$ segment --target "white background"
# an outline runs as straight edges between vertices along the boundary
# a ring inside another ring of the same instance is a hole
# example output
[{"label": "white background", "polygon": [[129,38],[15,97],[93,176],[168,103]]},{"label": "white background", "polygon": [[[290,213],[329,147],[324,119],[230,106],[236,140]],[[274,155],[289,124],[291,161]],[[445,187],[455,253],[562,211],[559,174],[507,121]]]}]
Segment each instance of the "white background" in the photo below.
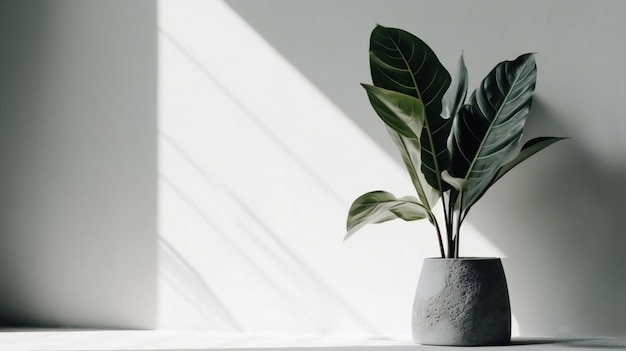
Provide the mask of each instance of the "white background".
[{"label": "white background", "polygon": [[[474,209],[465,228],[462,255],[504,256],[513,310],[521,335],[625,335],[625,241],[621,224],[626,166],[622,98],[625,94],[622,39],[626,26],[620,18],[626,6],[617,1],[472,1],[196,1],[158,1],[158,23],[139,21],[151,11],[129,12],[128,3],[77,2],[29,3],[36,9],[52,11],[59,35],[36,43],[38,32],[19,42],[32,45],[22,54],[50,74],[30,78],[32,87],[48,87],[31,95],[12,87],[29,75],[15,75],[3,87],[3,127],[34,115],[15,107],[15,100],[36,108],[33,126],[15,134],[3,128],[2,177],[1,278],[4,304],[44,324],[135,325],[231,332],[318,333],[359,333],[376,337],[408,335],[412,297],[423,257],[437,255],[435,235],[429,224],[396,222],[369,226],[343,244],[345,217],[351,201],[361,193],[382,188],[400,195],[411,194],[410,181],[358,83],[370,81],[367,52],[369,34],[376,23],[406,29],[427,41],[451,71],[463,49],[472,87],[498,62],[526,52],[538,52],[538,83],[527,136],[552,135],[573,137],[552,147],[507,175]],[[121,52],[151,53],[159,60],[133,65],[111,59]],[[139,28],[153,30],[159,53],[145,47],[151,35],[120,47]],[[2,67],[30,67],[3,43]],[[105,207],[91,207],[83,197],[92,193],[109,201]],[[85,90],[67,79],[96,73]],[[4,22],[11,29],[36,17]],[[10,203],[29,203],[15,216]],[[82,185],[72,179],[95,179],[97,186]],[[110,128],[120,132],[119,137],[103,140]],[[28,166],[12,167],[18,154]],[[78,223],[66,211],[81,210]],[[123,67],[123,80],[110,82]],[[140,85],[128,92],[124,81]],[[158,304],[154,283],[158,264]],[[132,172],[117,177],[110,169]],[[158,86],[157,99],[148,96]],[[158,242],[159,261],[153,257]],[[60,163],[49,161],[61,154]]]}]

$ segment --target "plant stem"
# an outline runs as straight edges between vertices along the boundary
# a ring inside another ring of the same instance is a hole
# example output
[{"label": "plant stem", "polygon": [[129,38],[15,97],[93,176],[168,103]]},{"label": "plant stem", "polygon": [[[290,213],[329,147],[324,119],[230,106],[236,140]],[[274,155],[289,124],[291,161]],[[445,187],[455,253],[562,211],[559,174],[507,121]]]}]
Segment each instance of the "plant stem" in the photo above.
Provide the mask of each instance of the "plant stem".
[{"label": "plant stem", "polygon": [[[445,191],[447,192],[443,192],[441,197],[442,199],[442,206],[444,214],[444,219],[446,227],[446,233],[448,245],[449,245],[450,241],[449,228],[449,217],[450,215],[448,211],[448,205],[450,202],[450,191]],[[445,259],[445,254],[444,257]]]},{"label": "plant stem", "polygon": [[448,257],[453,259],[454,253],[455,243],[453,229],[454,231],[454,205],[455,199],[452,199],[451,192],[449,193],[448,210],[448,216],[446,219],[446,229],[448,245]]},{"label": "plant stem", "polygon": [[440,252],[441,257],[444,258],[445,258],[445,253],[443,244],[442,237],[439,225],[435,217],[436,216],[432,216],[433,225],[435,226],[436,230],[437,236]]},{"label": "plant stem", "polygon": [[[459,257],[460,237],[460,228],[465,216],[464,215],[465,211],[463,211],[461,207],[458,212],[457,220],[456,222],[455,249],[455,253],[454,258],[458,258]],[[460,197],[459,201],[462,207],[463,196],[463,192],[461,190],[460,195]]]},{"label": "plant stem", "polygon": [[459,253],[460,237],[459,238],[460,230],[460,215],[457,224],[456,232],[455,245],[455,251],[454,258],[458,258],[459,257]]}]

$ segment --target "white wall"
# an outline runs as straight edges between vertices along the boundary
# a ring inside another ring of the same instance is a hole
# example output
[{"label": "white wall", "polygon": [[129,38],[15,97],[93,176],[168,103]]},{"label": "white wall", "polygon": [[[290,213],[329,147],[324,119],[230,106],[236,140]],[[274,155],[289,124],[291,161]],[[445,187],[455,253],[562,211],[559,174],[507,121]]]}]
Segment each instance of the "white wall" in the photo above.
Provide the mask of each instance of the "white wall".
[{"label": "white wall", "polygon": [[[477,205],[468,219],[481,234],[503,252],[510,286],[513,309],[523,335],[624,335],[626,331],[626,280],[622,278],[626,265],[626,241],[621,223],[625,207],[622,199],[626,193],[626,124],[622,103],[626,91],[624,66],[626,25],[622,18],[626,5],[623,1],[510,1],[492,0],[470,1],[325,1],[297,2],[278,0],[255,2],[228,0],[228,4],[293,65],[390,155],[396,154],[357,83],[370,81],[367,52],[369,34],[375,23],[406,29],[427,41],[451,71],[462,49],[469,69],[472,88],[498,62],[526,52],[538,52],[538,82],[532,114],[528,123],[528,136],[550,135],[569,136],[573,139],[558,144],[510,174]],[[381,164],[372,162],[373,172],[365,174],[355,170],[343,177],[376,179],[386,172]]]},{"label": "white wall", "polygon": [[[400,193],[411,191],[402,167],[390,158],[329,100],[223,2],[201,1],[159,1],[159,157],[160,309],[159,326],[163,328],[189,328],[225,332],[296,334],[356,333],[368,336],[410,335],[410,309],[421,257],[437,251],[434,233],[426,223],[407,226],[394,222],[398,232],[384,236],[372,227],[344,244],[346,214],[351,201],[361,193],[381,187]],[[391,171],[371,177],[361,176],[369,173],[373,164]],[[431,239],[419,244],[418,233]]]},{"label": "white wall", "polygon": [[[397,337],[410,339],[411,306],[422,258],[438,254],[434,229],[426,222],[406,224],[398,222],[368,227],[344,244],[346,214],[351,202],[362,193],[381,188],[403,195],[413,192],[402,165],[388,155],[359,128],[352,120],[223,1],[159,1],[159,166],[160,300],[160,327],[201,329],[210,331],[294,334],[322,334],[353,333],[368,337]],[[469,229],[466,237],[474,236],[478,255],[498,255],[502,253]],[[318,50],[312,59],[328,60],[328,55]],[[361,93],[357,80],[348,83]],[[369,24],[364,34],[365,56]],[[305,28],[296,27],[294,35]]]},{"label": "white wall", "polygon": [[77,327],[148,328],[154,325],[156,312],[156,28],[155,2],[91,1],[2,1],[0,5],[0,324]]},{"label": "white wall", "polygon": [[[437,255],[433,231],[427,223],[392,223],[368,227],[348,242],[341,243],[349,203],[363,192],[382,188],[402,195],[412,190],[391,144],[358,83],[370,81],[367,54],[369,34],[376,23],[404,28],[425,39],[451,70],[463,48],[473,87],[496,63],[527,51],[538,51],[539,79],[528,135],[562,135],[574,137],[551,148],[505,177],[470,214],[463,255],[504,255],[514,312],[522,335],[625,335],[625,239],[619,226],[625,189],[626,160],[623,155],[626,127],[619,104],[624,93],[621,42],[626,26],[620,17],[626,6],[620,1],[353,1],[159,1],[158,100],[156,74],[155,11],[153,2],[65,1],[0,2],[0,302],[2,324],[125,327],[150,327],[156,314],[156,232],[159,240],[159,327],[236,332],[321,333],[340,332],[382,336],[409,335],[411,301],[422,257]],[[160,163],[156,168],[156,136]]]}]

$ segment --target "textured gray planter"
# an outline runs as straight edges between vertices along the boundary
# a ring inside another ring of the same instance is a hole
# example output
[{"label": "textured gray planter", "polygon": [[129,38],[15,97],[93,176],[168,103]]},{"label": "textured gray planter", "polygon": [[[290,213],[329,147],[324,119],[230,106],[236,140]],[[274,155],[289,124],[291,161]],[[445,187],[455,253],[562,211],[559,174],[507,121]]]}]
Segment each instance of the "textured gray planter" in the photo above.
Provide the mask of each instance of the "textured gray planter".
[{"label": "textured gray planter", "polygon": [[509,298],[505,275],[500,258],[460,258],[456,259],[428,258],[424,261],[415,297],[413,309],[412,334],[414,342],[422,344],[470,346],[483,345],[499,345],[509,343],[511,334],[511,319]]}]

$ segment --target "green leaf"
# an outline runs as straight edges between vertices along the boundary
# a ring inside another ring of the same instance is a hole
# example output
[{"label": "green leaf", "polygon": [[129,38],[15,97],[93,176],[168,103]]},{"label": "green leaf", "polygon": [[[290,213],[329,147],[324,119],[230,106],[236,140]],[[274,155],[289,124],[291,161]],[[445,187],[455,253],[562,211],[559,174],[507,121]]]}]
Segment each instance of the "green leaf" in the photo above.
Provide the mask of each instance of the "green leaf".
[{"label": "green leaf", "polygon": [[459,178],[453,177],[446,169],[442,174],[442,179],[452,186],[455,189],[459,191],[463,191],[469,188],[476,180],[474,179],[469,179]]},{"label": "green leaf", "polygon": [[417,198],[410,196],[403,197],[398,199],[393,194],[383,191],[374,191],[365,194],[357,198],[353,203],[350,208],[347,220],[347,233],[343,240],[346,240],[362,227],[367,224],[372,223],[380,223],[399,218],[408,221],[410,221],[428,218],[431,214],[429,210],[419,203]]},{"label": "green leaf", "polygon": [[449,156],[446,150],[446,144],[452,121],[441,117],[441,101],[451,81],[450,75],[440,62],[434,52],[419,38],[403,30],[378,26],[372,32],[370,39],[370,67],[373,82],[375,86],[412,96],[423,102],[425,113],[424,127],[419,138],[421,144],[422,162],[421,169],[428,183],[437,190],[442,191],[447,188],[447,184],[441,180],[440,173],[448,167]]},{"label": "green leaf", "polygon": [[517,156],[510,161],[506,163],[501,167],[491,183],[493,184],[513,168],[525,160],[529,158],[538,152],[558,141],[563,140],[569,138],[563,137],[537,137],[526,142],[522,148]]},{"label": "green leaf", "polygon": [[525,143],[518,154],[513,159],[506,163],[501,167],[488,186],[484,188],[482,194],[475,200],[478,201],[482,197],[487,190],[514,167],[538,152],[558,141],[566,139],[570,139],[565,137],[537,137]]},{"label": "green leaf", "polygon": [[387,126],[388,131],[393,141],[397,146],[421,202],[430,209],[434,206],[439,197],[439,192],[429,185],[420,169],[422,164],[421,159],[421,147],[419,139],[424,123],[424,107],[421,100],[405,94],[362,83],[368,95],[371,105]]},{"label": "green leaf", "polygon": [[530,108],[536,80],[536,67],[533,54],[525,54],[512,61],[506,61],[499,64],[491,71],[471,97],[470,105],[463,105],[454,121],[449,141],[451,164],[449,171],[451,177],[472,180],[472,184],[463,191],[461,210],[468,210],[481,196],[501,167],[512,155],[519,143],[527,115]]},{"label": "green leaf", "polygon": [[400,152],[403,161],[408,171],[421,203],[429,209],[432,209],[436,204],[440,197],[440,192],[429,184],[420,170],[421,164],[421,148],[419,140],[407,138],[401,135],[391,128],[387,126],[387,130],[392,140]]},{"label": "green leaf", "polygon": [[412,139],[418,139],[421,133],[424,122],[424,107],[423,102],[412,96],[370,85],[362,84],[366,91],[371,104],[375,111],[384,122],[388,126],[403,136]]},{"label": "green leaf", "polygon": [[456,116],[460,108],[464,103],[466,97],[468,84],[468,72],[464,61],[463,54],[461,54],[450,86],[442,99],[442,109],[441,116],[447,119]]}]

